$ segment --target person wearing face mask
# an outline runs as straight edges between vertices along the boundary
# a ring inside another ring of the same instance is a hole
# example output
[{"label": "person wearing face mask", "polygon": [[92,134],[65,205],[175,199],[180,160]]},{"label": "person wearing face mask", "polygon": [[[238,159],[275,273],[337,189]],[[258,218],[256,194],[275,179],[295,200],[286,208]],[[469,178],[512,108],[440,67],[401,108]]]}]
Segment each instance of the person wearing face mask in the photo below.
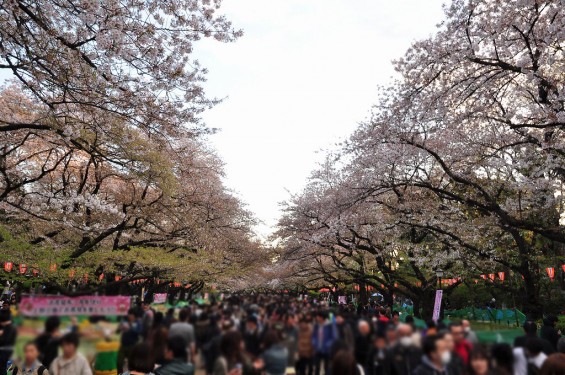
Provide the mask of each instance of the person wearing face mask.
[{"label": "person wearing face mask", "polygon": [[415,368],[420,364],[421,358],[421,352],[414,344],[412,327],[409,325],[400,323],[398,326],[396,331],[397,335],[397,340],[396,345],[392,346],[387,356],[387,361],[389,369],[388,373],[391,375],[411,375]]},{"label": "person wearing face mask", "polygon": [[465,339],[468,341],[473,345],[475,345],[479,343],[479,341],[477,335],[471,328],[470,321],[468,320],[462,320],[461,324],[462,324],[464,332]]},{"label": "person wearing face mask", "polygon": [[463,374],[465,366],[462,359],[459,355],[455,350],[455,343],[452,335],[448,332],[442,335],[445,342],[448,350],[451,354],[451,360],[448,365],[449,375],[459,375]]},{"label": "person wearing face mask", "polygon": [[422,358],[422,362],[415,370],[412,374],[415,375],[451,375],[448,369],[448,365],[451,359],[451,354],[447,348],[446,342],[441,336],[434,335],[424,337],[422,344],[422,348],[424,355]]}]

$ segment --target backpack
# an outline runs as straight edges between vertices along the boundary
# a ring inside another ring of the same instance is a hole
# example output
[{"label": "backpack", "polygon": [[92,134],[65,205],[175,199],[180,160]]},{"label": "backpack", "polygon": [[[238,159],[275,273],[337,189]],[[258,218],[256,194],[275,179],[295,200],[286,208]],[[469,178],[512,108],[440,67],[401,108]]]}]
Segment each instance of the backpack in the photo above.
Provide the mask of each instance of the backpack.
[{"label": "backpack", "polygon": [[[47,370],[45,366],[41,365],[37,370],[37,374],[39,375],[43,375],[46,370]],[[18,367],[14,367],[12,373],[15,375],[20,375]]]}]

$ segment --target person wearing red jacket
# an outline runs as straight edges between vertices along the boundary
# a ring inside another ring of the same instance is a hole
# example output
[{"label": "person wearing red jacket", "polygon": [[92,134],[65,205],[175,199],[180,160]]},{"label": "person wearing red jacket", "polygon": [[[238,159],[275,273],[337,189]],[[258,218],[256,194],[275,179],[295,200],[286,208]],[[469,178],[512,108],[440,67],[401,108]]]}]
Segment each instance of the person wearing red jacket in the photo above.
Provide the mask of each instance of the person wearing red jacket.
[{"label": "person wearing red jacket", "polygon": [[469,341],[465,339],[465,334],[464,329],[461,323],[452,323],[449,327],[455,343],[455,351],[462,359],[465,366],[469,365],[469,360],[470,354],[473,348],[473,346]]}]

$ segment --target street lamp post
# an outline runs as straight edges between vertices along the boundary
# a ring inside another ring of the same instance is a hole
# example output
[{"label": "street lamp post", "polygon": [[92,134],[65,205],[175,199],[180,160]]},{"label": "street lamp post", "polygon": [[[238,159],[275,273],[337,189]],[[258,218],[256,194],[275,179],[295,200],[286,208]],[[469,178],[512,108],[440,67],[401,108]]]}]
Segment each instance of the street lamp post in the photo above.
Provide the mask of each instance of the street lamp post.
[{"label": "street lamp post", "polygon": [[436,270],[436,274],[438,281],[438,289],[442,289],[441,284],[441,282],[443,275],[444,274],[442,269],[438,269]]}]

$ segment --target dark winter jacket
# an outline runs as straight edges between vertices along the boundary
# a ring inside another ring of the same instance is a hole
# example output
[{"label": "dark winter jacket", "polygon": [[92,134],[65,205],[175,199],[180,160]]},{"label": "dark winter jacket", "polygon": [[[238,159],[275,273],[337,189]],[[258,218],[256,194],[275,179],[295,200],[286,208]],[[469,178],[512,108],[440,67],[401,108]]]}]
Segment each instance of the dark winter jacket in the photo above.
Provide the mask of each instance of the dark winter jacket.
[{"label": "dark winter jacket", "polygon": [[195,370],[193,365],[182,360],[176,359],[155,370],[155,375],[194,375]]}]

